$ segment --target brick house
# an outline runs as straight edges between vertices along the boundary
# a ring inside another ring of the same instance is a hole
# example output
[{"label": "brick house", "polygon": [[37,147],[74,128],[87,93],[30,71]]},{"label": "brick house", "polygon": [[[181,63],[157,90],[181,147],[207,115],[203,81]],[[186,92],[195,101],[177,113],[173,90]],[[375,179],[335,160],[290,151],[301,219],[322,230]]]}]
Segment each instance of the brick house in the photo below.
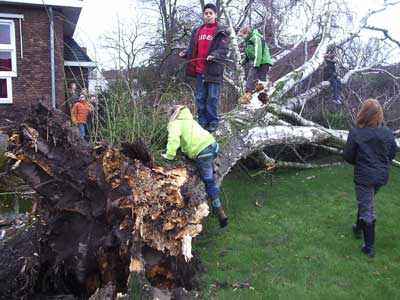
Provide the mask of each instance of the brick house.
[{"label": "brick house", "polygon": [[69,85],[74,82],[79,89],[87,86],[88,72],[96,66],[86,54],[85,50],[74,41],[73,36],[82,7],[83,1],[79,0],[20,0],[10,1],[0,0],[0,124],[6,119],[20,120],[31,106],[40,100],[54,107],[61,108],[65,102]]}]

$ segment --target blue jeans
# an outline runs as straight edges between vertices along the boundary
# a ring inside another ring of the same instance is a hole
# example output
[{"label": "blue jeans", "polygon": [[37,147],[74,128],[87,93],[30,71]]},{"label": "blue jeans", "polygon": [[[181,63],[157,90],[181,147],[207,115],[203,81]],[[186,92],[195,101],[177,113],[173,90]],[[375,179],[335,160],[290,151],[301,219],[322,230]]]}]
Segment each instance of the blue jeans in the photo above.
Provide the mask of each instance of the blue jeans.
[{"label": "blue jeans", "polygon": [[78,126],[80,133],[81,137],[84,142],[88,142],[88,139],[87,128],[86,124],[80,123],[79,122]]},{"label": "blue jeans", "polygon": [[212,200],[216,199],[218,196],[219,190],[216,184],[214,173],[214,160],[217,156],[218,150],[218,143],[213,143],[204,149],[197,155],[196,160],[196,165],[201,179],[205,185],[206,192],[208,197]]},{"label": "blue jeans", "polygon": [[196,74],[195,92],[195,96],[196,104],[198,115],[198,122],[204,129],[208,126],[217,126],[219,121],[218,118],[218,106],[219,100],[220,86],[218,83],[204,82],[204,76],[201,74]]}]

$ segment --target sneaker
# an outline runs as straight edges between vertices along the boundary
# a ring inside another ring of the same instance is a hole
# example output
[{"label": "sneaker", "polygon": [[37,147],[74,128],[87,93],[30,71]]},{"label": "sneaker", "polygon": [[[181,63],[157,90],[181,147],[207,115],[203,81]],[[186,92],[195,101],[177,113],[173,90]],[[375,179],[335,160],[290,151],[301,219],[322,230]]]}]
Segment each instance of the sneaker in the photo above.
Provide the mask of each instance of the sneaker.
[{"label": "sneaker", "polygon": [[216,131],[217,127],[217,125],[210,125],[205,129],[209,132],[212,133]]}]

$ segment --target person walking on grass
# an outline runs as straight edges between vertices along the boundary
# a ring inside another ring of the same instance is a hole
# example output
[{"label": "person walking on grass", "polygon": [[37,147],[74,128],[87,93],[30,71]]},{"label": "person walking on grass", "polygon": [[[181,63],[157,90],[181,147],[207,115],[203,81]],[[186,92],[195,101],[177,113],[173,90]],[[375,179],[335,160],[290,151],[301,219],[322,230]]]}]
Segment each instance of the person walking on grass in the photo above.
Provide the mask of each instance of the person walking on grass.
[{"label": "person walking on grass", "polygon": [[85,94],[80,94],[78,102],[75,103],[72,108],[71,113],[72,123],[78,126],[79,130],[82,139],[86,144],[89,140],[88,131],[87,127],[88,117],[91,110]]},{"label": "person walking on grass", "polygon": [[261,34],[255,29],[252,30],[250,27],[244,27],[240,32],[240,34],[244,40],[244,55],[240,64],[244,65],[248,62],[252,63],[251,64],[248,74],[247,79],[245,91],[247,95],[247,93],[252,93],[256,85],[257,81],[266,81],[267,74],[272,63],[269,51],[269,47]]},{"label": "person walking on grass", "polygon": [[362,105],[356,120],[356,127],[350,130],[346,144],[345,144],[343,156],[346,161],[354,165],[354,178],[357,206],[358,210],[356,223],[351,226],[356,239],[361,239],[362,233],[364,238],[364,243],[361,248],[362,252],[371,257],[375,256],[375,224],[376,218],[374,198],[379,188],[386,184],[388,180],[390,162],[394,159],[397,148],[396,142],[393,134],[391,130],[384,126],[384,119],[382,107],[378,101],[374,99],[368,99]]},{"label": "person walking on grass", "polygon": [[200,177],[205,186],[206,192],[214,210],[215,210],[221,227],[227,226],[228,219],[224,211],[218,196],[219,192],[214,175],[214,161],[218,152],[218,145],[212,135],[201,127],[194,119],[188,107],[179,105],[172,107],[169,113],[168,138],[166,153],[161,155],[164,159],[172,160],[175,158],[178,148],[191,159],[195,160]]},{"label": "person walking on grass", "polygon": [[229,35],[227,27],[217,22],[217,7],[213,4],[209,3],[204,6],[203,12],[204,24],[196,28],[192,31],[189,49],[180,52],[179,56],[189,60],[188,67],[188,75],[196,78],[195,87],[195,98],[198,116],[198,121],[201,126],[210,132],[214,132],[217,128],[219,120],[218,117],[218,110],[220,91],[220,85],[223,79],[224,66],[229,49]]}]

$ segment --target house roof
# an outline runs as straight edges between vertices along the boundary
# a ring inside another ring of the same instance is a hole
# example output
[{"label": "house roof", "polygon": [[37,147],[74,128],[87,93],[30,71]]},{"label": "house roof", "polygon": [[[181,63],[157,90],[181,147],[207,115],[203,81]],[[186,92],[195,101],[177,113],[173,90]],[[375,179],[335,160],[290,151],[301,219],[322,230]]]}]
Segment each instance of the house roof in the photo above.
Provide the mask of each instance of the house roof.
[{"label": "house roof", "polygon": [[89,57],[86,53],[78,44],[73,38],[69,37],[64,37],[64,65],[67,66],[93,67],[97,66],[95,64]]},{"label": "house roof", "polygon": [[79,17],[83,4],[83,0],[0,0],[0,4],[9,4],[18,6],[34,6],[53,7],[55,15],[62,18],[64,22],[64,35],[73,36]]},{"label": "house roof", "polygon": [[0,3],[21,4],[34,5],[38,5],[42,6],[43,5],[59,7],[67,7],[82,8],[83,4],[83,0],[0,0]]}]

